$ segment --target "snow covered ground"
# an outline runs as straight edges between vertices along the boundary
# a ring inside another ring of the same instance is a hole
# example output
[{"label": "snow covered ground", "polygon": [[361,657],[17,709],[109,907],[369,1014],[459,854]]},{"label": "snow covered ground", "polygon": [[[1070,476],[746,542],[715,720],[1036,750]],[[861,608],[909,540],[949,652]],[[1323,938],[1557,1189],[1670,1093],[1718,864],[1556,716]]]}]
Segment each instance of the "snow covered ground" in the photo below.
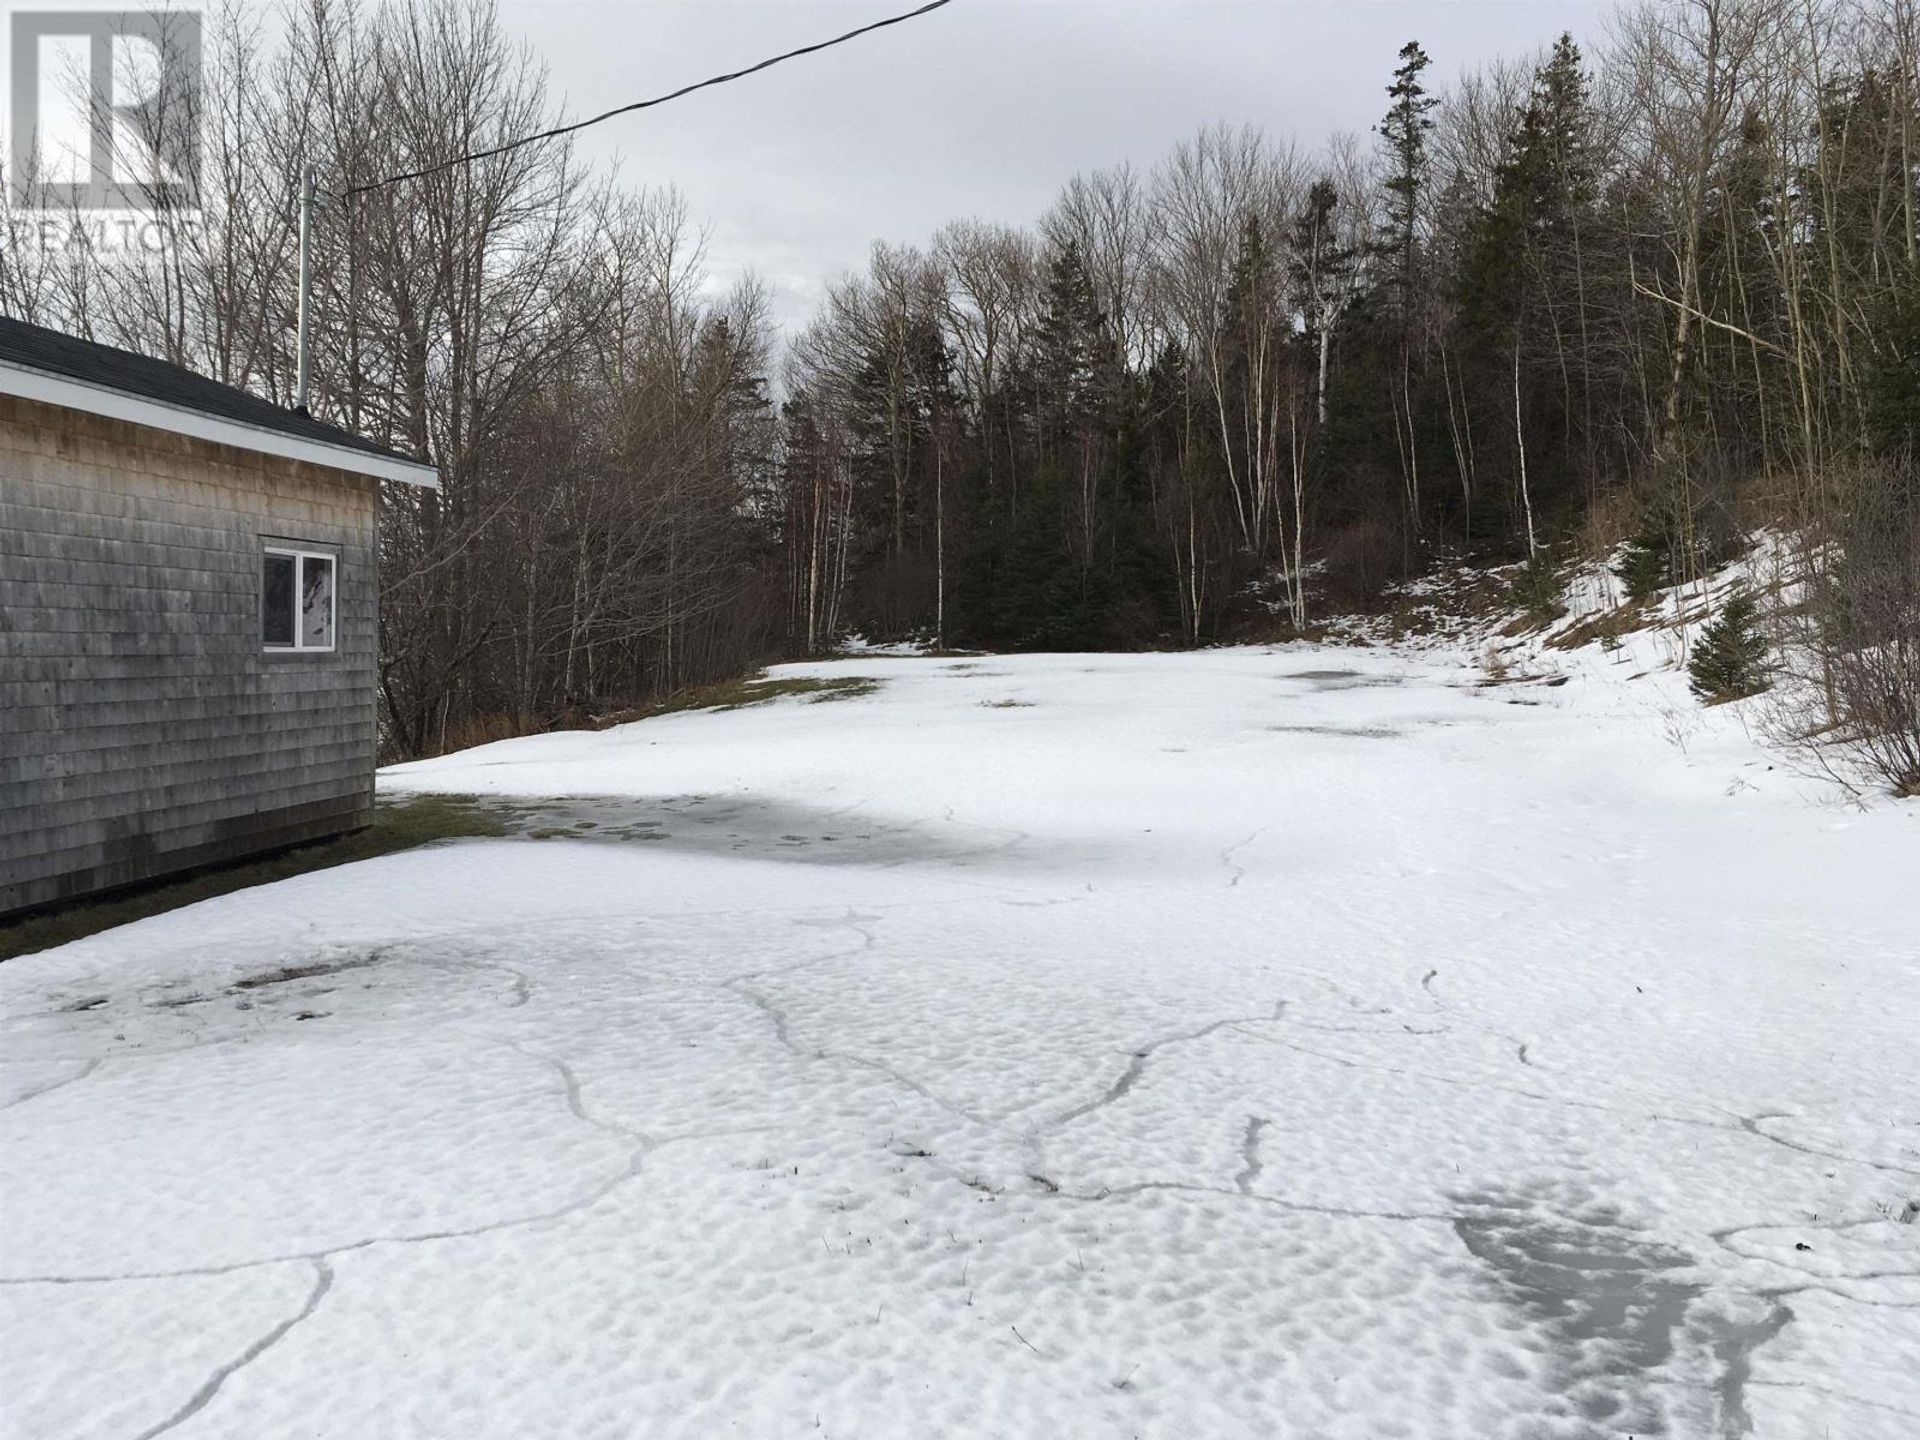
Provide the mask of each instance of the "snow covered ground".
[{"label": "snow covered ground", "polygon": [[1909,1440],[1920,1432],[1920,805],[1849,806],[1751,743],[1736,706],[1705,713],[1631,654],[1567,659],[1556,679],[1484,687],[1462,654],[1302,648],[1184,655],[852,660],[782,672],[877,678],[876,691],[508,742],[386,773],[385,788],[504,796],[530,837],[450,843],[236,894],[0,967],[0,1432],[17,1437],[936,1437],[1755,1437]]}]

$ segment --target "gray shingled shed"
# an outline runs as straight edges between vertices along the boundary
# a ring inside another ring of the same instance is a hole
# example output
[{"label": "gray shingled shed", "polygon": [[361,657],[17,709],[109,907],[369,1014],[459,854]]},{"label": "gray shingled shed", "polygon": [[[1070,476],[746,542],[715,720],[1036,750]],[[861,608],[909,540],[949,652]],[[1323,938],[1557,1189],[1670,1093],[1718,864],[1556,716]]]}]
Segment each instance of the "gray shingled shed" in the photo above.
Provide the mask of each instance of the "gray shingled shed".
[{"label": "gray shingled shed", "polygon": [[295,412],[156,360],[0,317],[0,914],[353,830],[371,821],[376,737],[379,482],[436,486],[435,469]]}]

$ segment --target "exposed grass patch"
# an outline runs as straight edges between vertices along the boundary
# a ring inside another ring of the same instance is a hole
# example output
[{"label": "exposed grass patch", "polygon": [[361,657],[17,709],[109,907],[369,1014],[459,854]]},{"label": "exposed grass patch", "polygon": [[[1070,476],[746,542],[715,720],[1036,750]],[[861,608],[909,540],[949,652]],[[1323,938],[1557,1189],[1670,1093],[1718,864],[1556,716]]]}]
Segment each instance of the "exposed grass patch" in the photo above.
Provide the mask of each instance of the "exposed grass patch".
[{"label": "exposed grass patch", "polygon": [[57,946],[128,923],[250,887],[411,848],[440,839],[474,836],[498,836],[507,832],[499,818],[471,796],[422,796],[377,803],[373,825],[355,834],[286,850],[264,858],[206,870],[93,899],[80,900],[0,925],[0,961]]},{"label": "exposed grass patch", "polygon": [[847,677],[843,679],[815,682],[819,686],[816,692],[809,694],[808,703],[819,703],[863,697],[876,693],[880,687],[880,681],[867,677]]},{"label": "exposed grass patch", "polygon": [[1251,637],[1272,643],[1296,639],[1316,643],[1366,646],[1440,637],[1462,637],[1510,611],[1513,565],[1482,568],[1456,556],[1440,562],[1427,574],[1392,588],[1364,607],[1320,614],[1301,629],[1277,622],[1268,634]]},{"label": "exposed grass patch", "polygon": [[1547,647],[1563,651],[1573,651],[1596,642],[1609,651],[1616,649],[1633,633],[1657,622],[1644,602],[1630,601],[1623,605],[1594,613],[1548,636],[1544,642]]},{"label": "exposed grass patch", "polygon": [[233,982],[229,991],[244,991],[332,975],[369,966],[375,963],[372,957],[340,962],[285,966],[247,976]]},{"label": "exposed grass patch", "polygon": [[768,678],[764,673],[759,675],[687,689],[663,701],[610,719],[614,724],[669,714],[703,710],[720,712],[738,710],[789,696],[803,697],[814,703],[860,697],[876,692],[881,682],[868,676]]}]

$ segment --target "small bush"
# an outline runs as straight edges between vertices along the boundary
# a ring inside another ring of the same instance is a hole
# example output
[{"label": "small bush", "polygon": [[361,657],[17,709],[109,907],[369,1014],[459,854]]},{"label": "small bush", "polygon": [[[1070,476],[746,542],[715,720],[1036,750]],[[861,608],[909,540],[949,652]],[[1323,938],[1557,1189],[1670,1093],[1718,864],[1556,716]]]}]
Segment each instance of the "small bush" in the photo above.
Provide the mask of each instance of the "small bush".
[{"label": "small bush", "polygon": [[1560,567],[1547,551],[1538,551],[1516,572],[1512,586],[1513,599],[1530,617],[1542,623],[1549,623],[1567,613],[1563,598],[1564,585]]},{"label": "small bush", "polygon": [[1689,662],[1690,688],[1697,697],[1710,704],[1757,695],[1769,687],[1768,638],[1759,628],[1759,610],[1753,598],[1742,592],[1729,597],[1718,616],[1706,626]]},{"label": "small bush", "polygon": [[1819,669],[1816,693],[1825,714],[1807,717],[1804,731],[1825,733],[1842,754],[1901,796],[1920,795],[1920,463],[1906,457],[1864,466],[1842,477],[1850,504],[1808,539],[1808,608],[1815,622],[1812,638]]}]

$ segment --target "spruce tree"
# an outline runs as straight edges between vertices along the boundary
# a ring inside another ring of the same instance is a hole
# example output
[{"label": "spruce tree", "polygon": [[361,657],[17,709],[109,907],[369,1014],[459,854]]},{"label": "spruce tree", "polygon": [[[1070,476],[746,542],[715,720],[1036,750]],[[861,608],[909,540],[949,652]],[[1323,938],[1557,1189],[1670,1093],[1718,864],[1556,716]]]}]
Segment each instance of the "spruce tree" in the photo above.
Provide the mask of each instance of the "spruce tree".
[{"label": "spruce tree", "polygon": [[1719,615],[1705,627],[1689,662],[1690,687],[1695,696],[1711,704],[1758,694],[1769,688],[1767,657],[1769,643],[1759,626],[1758,606],[1749,595],[1738,591],[1727,599]]},{"label": "spruce tree", "polygon": [[1230,272],[1223,307],[1223,333],[1230,350],[1243,354],[1254,346],[1262,329],[1272,325],[1277,308],[1274,255],[1258,215],[1249,213],[1242,222],[1239,246]]},{"label": "spruce tree", "polygon": [[1612,569],[1625,588],[1629,601],[1642,602],[1670,583],[1672,563],[1671,545],[1663,530],[1648,525],[1627,542]]},{"label": "spruce tree", "polygon": [[1054,438],[1101,425],[1108,417],[1115,360],[1108,337],[1107,324],[1078,245],[1070,240],[1060,247],[1049,268],[1043,307],[1036,330],[1034,376]]},{"label": "spruce tree", "polygon": [[1425,90],[1421,77],[1432,61],[1417,41],[1409,41],[1399,52],[1400,63],[1387,90],[1391,104],[1378,130],[1388,154],[1389,175],[1383,185],[1387,192],[1388,229],[1378,249],[1389,266],[1402,315],[1410,310],[1418,290],[1418,232],[1422,192],[1426,186],[1427,156],[1426,134],[1435,127],[1429,113],[1439,102]]},{"label": "spruce tree", "polygon": [[1421,533],[1419,424],[1417,419],[1415,351],[1424,351],[1422,316],[1424,288],[1419,243],[1423,193],[1426,187],[1427,133],[1435,124],[1428,114],[1438,101],[1426,91],[1421,78],[1431,61],[1418,42],[1409,41],[1401,50],[1389,91],[1390,108],[1377,130],[1387,150],[1388,174],[1385,183],[1388,232],[1371,247],[1386,272],[1385,283],[1397,320],[1399,373],[1396,384],[1389,387],[1392,422],[1402,477],[1404,564],[1412,565],[1411,545]]},{"label": "spruce tree", "polygon": [[[1592,228],[1597,186],[1591,136],[1593,122],[1580,51],[1564,34],[1539,70],[1493,177],[1493,196],[1469,225],[1456,284],[1467,368],[1487,377],[1489,409],[1496,407],[1513,431],[1515,487],[1531,533],[1533,509],[1554,510],[1567,480],[1577,412],[1583,417],[1592,409],[1592,389],[1584,358],[1588,324],[1581,236]],[[1555,411],[1558,424],[1543,424],[1540,410]]]}]

